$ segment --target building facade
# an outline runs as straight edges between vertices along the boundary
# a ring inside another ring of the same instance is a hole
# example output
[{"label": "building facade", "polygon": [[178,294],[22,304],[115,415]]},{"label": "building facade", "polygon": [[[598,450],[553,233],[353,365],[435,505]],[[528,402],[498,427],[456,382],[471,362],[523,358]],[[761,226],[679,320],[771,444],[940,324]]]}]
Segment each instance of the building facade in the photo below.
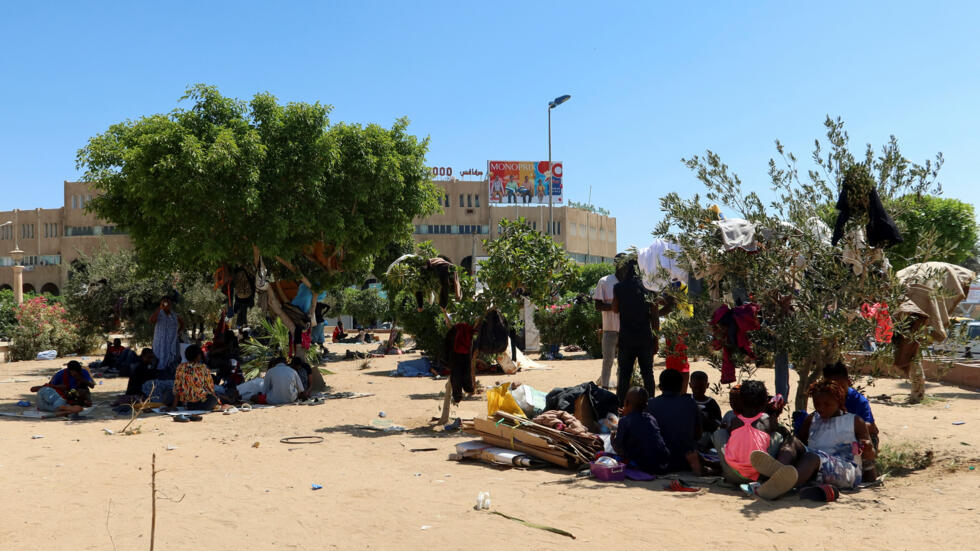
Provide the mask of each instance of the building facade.
[{"label": "building facade", "polygon": [[[469,268],[473,259],[486,256],[481,241],[497,237],[501,220],[523,218],[534,228],[544,232],[548,230],[549,210],[547,203],[517,204],[490,206],[488,200],[488,181],[443,180],[433,182],[442,192],[440,199],[442,212],[415,221],[414,237],[417,242],[431,241],[436,249],[456,263]],[[554,228],[553,237],[569,254],[573,260],[581,264],[590,263],[611,262],[617,251],[616,218],[556,204],[553,208]]]},{"label": "building facade", "polygon": [[63,207],[44,209],[0,211],[0,289],[10,289],[13,285],[13,270],[8,268],[15,264],[10,252],[17,248],[23,251],[23,288],[25,292],[31,292],[59,294],[67,281],[68,269],[73,261],[83,256],[92,254],[104,247],[113,250],[127,249],[132,247],[127,236],[116,232],[115,227],[101,220],[95,215],[86,211],[85,207],[95,194],[87,183],[64,181]]}]

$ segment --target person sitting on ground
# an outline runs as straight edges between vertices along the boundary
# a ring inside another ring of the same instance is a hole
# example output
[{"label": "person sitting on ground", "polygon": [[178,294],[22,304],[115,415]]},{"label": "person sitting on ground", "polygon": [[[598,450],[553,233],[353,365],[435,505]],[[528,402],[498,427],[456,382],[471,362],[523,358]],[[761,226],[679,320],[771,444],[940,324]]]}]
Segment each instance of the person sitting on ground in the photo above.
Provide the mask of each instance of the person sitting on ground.
[{"label": "person sitting on ground", "polygon": [[[720,455],[723,475],[727,480],[736,484],[750,484],[760,479],[760,473],[754,465],[752,458],[755,451],[761,451],[772,456],[776,455],[785,441],[785,435],[777,430],[778,426],[766,412],[770,402],[767,390],[763,382],[754,380],[745,380],[732,395],[732,406],[736,416],[725,428],[717,430],[713,436],[713,442]],[[768,482],[758,488],[759,495],[769,498],[780,493],[781,488],[788,482],[795,482],[795,473],[787,471],[774,478],[775,482]]]},{"label": "person sitting on ground", "polygon": [[106,353],[103,358],[99,367],[103,369],[107,369],[111,367],[117,367],[118,369],[117,361],[126,349],[122,345],[120,338],[116,338],[111,343],[107,342],[106,347]]},{"label": "person sitting on ground", "polygon": [[295,402],[303,388],[303,382],[299,375],[293,368],[286,364],[284,358],[278,358],[270,362],[271,366],[265,374],[265,392],[267,404],[277,405]]},{"label": "person sitting on ground", "polygon": [[656,419],[670,453],[670,471],[680,471],[690,469],[696,475],[701,475],[701,466],[697,448],[697,443],[701,435],[702,428],[699,408],[690,395],[681,393],[684,378],[678,370],[666,370],[660,373],[659,386],[662,394],[649,400],[646,408]]},{"label": "person sitting on ground", "polygon": [[52,412],[59,416],[66,416],[79,413],[87,406],[91,405],[89,390],[94,387],[95,383],[90,373],[77,360],[71,360],[66,364],[66,368],[55,373],[47,384],[33,387],[29,391],[37,393],[37,406],[40,411]]},{"label": "person sitting on ground", "polygon": [[649,397],[648,393],[643,387],[635,386],[628,391],[616,432],[613,437],[613,447],[617,453],[631,463],[635,463],[639,469],[652,474],[663,474],[669,471],[671,455],[662,435],[658,424],[654,416],[644,409]]},{"label": "person sitting on ground", "polygon": [[846,392],[839,384],[824,378],[809,385],[808,394],[813,401],[814,412],[805,419],[793,447],[783,447],[775,461],[767,454],[753,453],[751,458],[753,466],[763,475],[776,478],[775,473],[792,467],[795,480],[782,486],[783,494],[794,487],[802,487],[812,481],[819,485],[840,488],[852,488],[866,481],[862,477],[864,463],[873,462],[876,454],[871,441],[867,425],[861,417],[844,411]]},{"label": "person sitting on ground", "polygon": [[711,434],[719,428],[722,418],[721,410],[717,402],[712,398],[707,396],[706,393],[709,386],[709,381],[707,373],[700,371],[694,371],[690,376],[690,388],[692,393],[692,397],[698,406],[701,415],[702,437],[699,446],[704,447],[711,444]]},{"label": "person sitting on ground", "polygon": [[203,352],[199,346],[195,344],[187,347],[183,355],[188,359],[185,363],[180,364],[177,368],[173,386],[173,397],[172,408],[182,405],[189,410],[199,410],[210,411],[221,407],[221,401],[215,392],[213,378],[210,370],[204,362]]},{"label": "person sitting on ground", "polygon": [[299,376],[302,383],[302,388],[298,395],[298,399],[305,400],[309,398],[312,387],[312,367],[302,359],[295,355],[291,360],[290,365]]},{"label": "person sitting on ground", "polygon": [[334,330],[332,336],[332,340],[336,343],[341,341],[347,338],[347,334],[344,329],[343,321],[338,320],[337,325]]},{"label": "person sitting on ground", "polygon": [[132,397],[139,396],[146,396],[142,389],[144,384],[149,381],[155,380],[160,374],[157,368],[159,362],[150,348],[143,348],[139,357],[139,362],[132,368],[126,390],[125,394]]},{"label": "person sitting on ground", "polygon": [[877,450],[879,441],[878,435],[879,431],[876,425],[869,401],[862,393],[853,388],[846,365],[839,361],[835,364],[827,365],[823,369],[823,377],[836,383],[846,392],[845,405],[846,412],[857,415],[865,421],[875,450]]}]

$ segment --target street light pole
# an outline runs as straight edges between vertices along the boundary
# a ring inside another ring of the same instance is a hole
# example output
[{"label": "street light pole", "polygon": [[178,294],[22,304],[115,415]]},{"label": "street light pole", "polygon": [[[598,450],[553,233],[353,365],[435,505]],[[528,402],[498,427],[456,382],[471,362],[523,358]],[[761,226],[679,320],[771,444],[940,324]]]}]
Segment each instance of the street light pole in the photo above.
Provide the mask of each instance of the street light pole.
[{"label": "street light pole", "polygon": [[547,190],[549,201],[549,221],[547,234],[552,235],[554,231],[553,210],[553,174],[552,159],[551,136],[551,110],[570,99],[570,95],[566,94],[558,97],[549,102],[548,111],[548,175],[546,180],[547,186]]}]

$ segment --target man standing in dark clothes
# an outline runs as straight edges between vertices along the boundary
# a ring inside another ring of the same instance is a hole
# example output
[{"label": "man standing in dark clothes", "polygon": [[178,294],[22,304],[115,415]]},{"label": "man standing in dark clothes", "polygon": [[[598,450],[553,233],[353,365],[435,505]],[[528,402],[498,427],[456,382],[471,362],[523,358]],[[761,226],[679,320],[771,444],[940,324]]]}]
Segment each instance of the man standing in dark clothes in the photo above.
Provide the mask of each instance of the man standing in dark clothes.
[{"label": "man standing in dark clothes", "polygon": [[628,260],[622,271],[623,279],[614,286],[613,311],[619,314],[620,324],[617,381],[617,396],[622,406],[630,386],[634,363],[638,361],[644,387],[650,396],[654,396],[655,388],[653,372],[653,359],[657,349],[657,342],[653,333],[653,324],[658,321],[656,306],[646,300],[647,293],[639,278],[636,260]]}]

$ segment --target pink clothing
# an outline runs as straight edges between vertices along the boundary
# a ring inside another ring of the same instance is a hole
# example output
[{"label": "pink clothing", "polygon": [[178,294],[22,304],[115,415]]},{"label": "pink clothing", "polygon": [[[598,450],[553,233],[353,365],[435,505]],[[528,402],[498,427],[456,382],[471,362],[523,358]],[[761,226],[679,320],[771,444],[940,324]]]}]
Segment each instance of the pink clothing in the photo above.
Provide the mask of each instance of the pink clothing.
[{"label": "pink clothing", "polygon": [[751,480],[758,480],[759,474],[751,464],[750,457],[752,452],[757,450],[768,451],[771,440],[770,434],[751,425],[764,414],[760,413],[752,418],[747,418],[740,415],[737,416],[744,424],[732,431],[728,441],[723,451],[725,462],[742,475]]}]

